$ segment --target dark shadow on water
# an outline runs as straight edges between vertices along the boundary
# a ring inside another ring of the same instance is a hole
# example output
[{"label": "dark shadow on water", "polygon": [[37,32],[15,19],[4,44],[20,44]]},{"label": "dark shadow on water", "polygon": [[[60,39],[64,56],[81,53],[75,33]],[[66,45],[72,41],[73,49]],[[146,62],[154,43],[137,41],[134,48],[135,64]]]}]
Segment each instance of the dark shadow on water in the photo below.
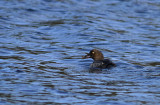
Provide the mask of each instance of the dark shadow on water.
[{"label": "dark shadow on water", "polygon": [[89,73],[102,73],[102,69],[100,68],[90,68],[89,71]]},{"label": "dark shadow on water", "polygon": [[110,67],[108,68],[103,69],[101,68],[91,68],[89,69],[89,73],[107,73],[105,72],[110,73],[108,72],[114,68],[116,67]]},{"label": "dark shadow on water", "polygon": [[24,71],[22,70],[16,70],[17,73],[22,73]]},{"label": "dark shadow on water", "polygon": [[160,64],[160,62],[149,62],[145,64],[148,66],[159,66]]}]

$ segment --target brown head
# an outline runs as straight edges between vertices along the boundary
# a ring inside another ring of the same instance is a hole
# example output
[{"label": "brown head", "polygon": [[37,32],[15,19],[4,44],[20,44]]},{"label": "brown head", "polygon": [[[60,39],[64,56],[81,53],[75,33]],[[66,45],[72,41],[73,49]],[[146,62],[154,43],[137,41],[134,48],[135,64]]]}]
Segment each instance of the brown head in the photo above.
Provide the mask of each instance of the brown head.
[{"label": "brown head", "polygon": [[99,50],[95,49],[91,50],[88,54],[87,52],[85,56],[83,56],[83,59],[87,58],[91,58],[95,60],[104,60],[104,56],[103,55]]}]

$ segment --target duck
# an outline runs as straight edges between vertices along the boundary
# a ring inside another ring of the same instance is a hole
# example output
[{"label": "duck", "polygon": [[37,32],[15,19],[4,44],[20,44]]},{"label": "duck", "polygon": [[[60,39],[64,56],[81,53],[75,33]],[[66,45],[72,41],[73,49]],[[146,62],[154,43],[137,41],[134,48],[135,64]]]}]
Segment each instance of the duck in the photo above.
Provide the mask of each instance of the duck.
[{"label": "duck", "polygon": [[87,52],[85,56],[82,56],[83,59],[92,58],[94,60],[92,64],[91,63],[90,68],[98,68],[103,69],[108,68],[108,69],[112,67],[115,67],[117,65],[114,63],[109,59],[104,59],[104,57],[101,51],[100,51],[96,49],[92,49],[88,54]]}]

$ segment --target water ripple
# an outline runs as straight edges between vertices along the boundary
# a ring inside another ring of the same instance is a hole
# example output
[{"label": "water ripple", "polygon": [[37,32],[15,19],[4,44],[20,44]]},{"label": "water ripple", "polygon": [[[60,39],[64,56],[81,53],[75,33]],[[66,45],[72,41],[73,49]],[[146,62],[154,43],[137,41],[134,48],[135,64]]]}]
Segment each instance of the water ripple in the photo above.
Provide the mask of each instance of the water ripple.
[{"label": "water ripple", "polygon": [[[131,104],[135,105],[144,104],[159,104],[160,102],[159,88],[160,64],[160,41],[159,30],[160,26],[159,11],[159,0],[148,1],[150,0],[114,0],[110,1],[102,0],[83,0],[79,1],[71,0],[26,0],[28,1],[18,0],[11,1],[5,0],[0,0],[0,7],[0,55],[0,104],[6,105],[13,104],[85,104],[95,104],[126,105]],[[94,61],[91,59],[81,59],[84,54],[95,48],[103,52],[105,58],[109,58],[116,63],[117,67],[111,69],[107,69],[96,71],[91,71],[88,66]]]}]

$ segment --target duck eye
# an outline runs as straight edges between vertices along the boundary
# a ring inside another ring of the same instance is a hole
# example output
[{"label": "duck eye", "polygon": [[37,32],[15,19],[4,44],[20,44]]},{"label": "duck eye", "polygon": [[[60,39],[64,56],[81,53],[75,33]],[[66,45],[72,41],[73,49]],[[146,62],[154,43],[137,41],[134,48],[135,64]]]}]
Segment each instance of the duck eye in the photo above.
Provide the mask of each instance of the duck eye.
[{"label": "duck eye", "polygon": [[92,52],[93,55],[95,52]]}]

